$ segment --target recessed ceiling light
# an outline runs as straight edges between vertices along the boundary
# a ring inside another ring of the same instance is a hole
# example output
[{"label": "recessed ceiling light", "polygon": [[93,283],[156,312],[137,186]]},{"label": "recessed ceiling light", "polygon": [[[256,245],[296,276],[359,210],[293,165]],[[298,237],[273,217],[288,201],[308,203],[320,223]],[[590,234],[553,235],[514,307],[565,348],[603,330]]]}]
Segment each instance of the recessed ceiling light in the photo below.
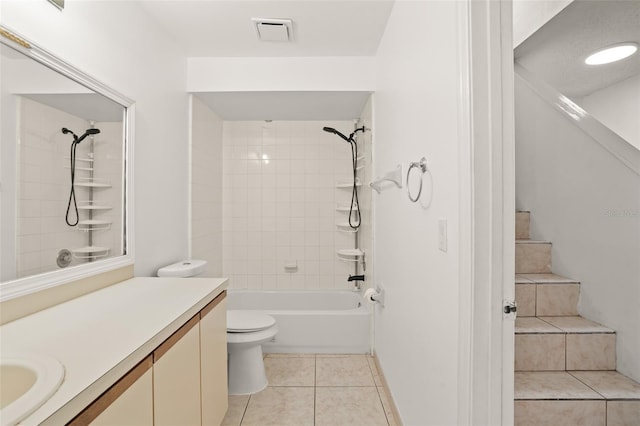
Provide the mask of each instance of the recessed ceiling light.
[{"label": "recessed ceiling light", "polygon": [[608,47],[597,51],[588,56],[585,60],[586,65],[598,65],[605,64],[621,60],[630,56],[636,52],[638,48],[638,44],[631,42],[627,42]]}]

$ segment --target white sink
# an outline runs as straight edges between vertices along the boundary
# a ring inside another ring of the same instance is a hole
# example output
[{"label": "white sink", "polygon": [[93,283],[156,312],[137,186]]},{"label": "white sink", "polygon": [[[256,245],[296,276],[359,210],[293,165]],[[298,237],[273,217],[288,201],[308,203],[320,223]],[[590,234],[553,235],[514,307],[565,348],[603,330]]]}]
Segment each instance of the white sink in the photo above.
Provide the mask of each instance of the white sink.
[{"label": "white sink", "polygon": [[37,409],[53,395],[62,383],[65,371],[63,365],[52,357],[32,354],[21,355],[0,355],[0,421],[3,426],[15,425]]}]

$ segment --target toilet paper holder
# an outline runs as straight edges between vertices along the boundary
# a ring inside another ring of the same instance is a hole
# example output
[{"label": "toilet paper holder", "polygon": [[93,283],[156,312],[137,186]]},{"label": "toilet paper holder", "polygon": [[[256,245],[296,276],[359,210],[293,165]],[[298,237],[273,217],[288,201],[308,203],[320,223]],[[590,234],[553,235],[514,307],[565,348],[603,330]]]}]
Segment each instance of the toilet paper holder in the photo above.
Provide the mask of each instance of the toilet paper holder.
[{"label": "toilet paper holder", "polygon": [[364,296],[365,301],[371,304],[378,304],[383,307],[384,307],[385,296],[383,287],[377,286],[374,288],[370,288],[365,291]]}]

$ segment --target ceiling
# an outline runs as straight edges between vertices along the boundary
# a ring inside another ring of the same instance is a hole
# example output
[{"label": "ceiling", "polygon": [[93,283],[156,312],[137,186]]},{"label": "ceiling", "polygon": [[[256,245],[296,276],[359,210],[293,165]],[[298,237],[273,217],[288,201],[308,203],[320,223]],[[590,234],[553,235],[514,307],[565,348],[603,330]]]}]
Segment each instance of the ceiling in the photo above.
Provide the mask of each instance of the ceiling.
[{"label": "ceiling", "polygon": [[[393,5],[393,0],[289,0],[281,1],[259,0],[141,0],[140,5],[154,19],[184,48],[187,57],[240,57],[317,56],[366,56],[375,55]],[[293,19],[293,42],[262,42],[258,40],[251,18],[280,18]]]},{"label": "ceiling", "polygon": [[575,0],[515,49],[515,57],[518,63],[537,75],[565,95],[572,97],[582,97],[636,75],[640,74],[640,53],[619,62],[597,66],[584,65],[584,59],[595,50],[614,44],[626,41],[634,41],[640,44],[640,1],[602,0]]},{"label": "ceiling", "polygon": [[223,92],[211,93],[195,93],[195,96],[200,99],[223,119],[232,121],[245,120],[345,120],[356,119],[360,116],[369,97],[370,92]]},{"label": "ceiling", "polygon": [[[268,57],[375,56],[395,0],[287,0],[283,1],[261,0],[141,0],[140,5],[184,50],[186,57]],[[197,93],[196,95],[225,120],[348,120],[359,116],[370,92],[225,92]],[[263,42],[258,39],[251,18],[271,18],[290,19],[294,22],[292,42]]]}]

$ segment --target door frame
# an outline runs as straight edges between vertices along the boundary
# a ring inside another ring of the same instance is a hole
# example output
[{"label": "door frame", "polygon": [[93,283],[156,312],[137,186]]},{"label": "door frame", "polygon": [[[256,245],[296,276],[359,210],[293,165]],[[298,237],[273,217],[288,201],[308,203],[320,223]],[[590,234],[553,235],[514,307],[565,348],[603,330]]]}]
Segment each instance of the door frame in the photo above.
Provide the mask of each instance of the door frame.
[{"label": "door frame", "polygon": [[469,0],[460,3],[459,60],[461,81],[459,94],[460,116],[459,161],[461,174],[460,203],[460,265],[459,366],[458,387],[459,391],[458,424],[513,425],[514,395],[514,317],[501,314],[504,300],[515,300],[515,157],[512,20],[512,0]]}]

